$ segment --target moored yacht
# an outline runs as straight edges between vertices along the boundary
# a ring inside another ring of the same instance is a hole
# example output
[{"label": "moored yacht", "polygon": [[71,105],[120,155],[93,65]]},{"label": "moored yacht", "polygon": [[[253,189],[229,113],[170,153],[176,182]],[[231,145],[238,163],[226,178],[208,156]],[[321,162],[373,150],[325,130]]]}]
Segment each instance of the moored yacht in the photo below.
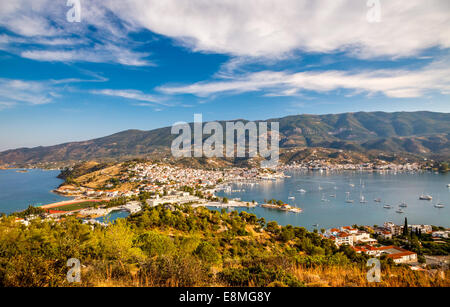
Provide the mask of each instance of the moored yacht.
[{"label": "moored yacht", "polygon": [[421,200],[426,200],[430,201],[432,200],[432,196],[430,195],[426,195],[422,193],[422,195],[418,198]]},{"label": "moored yacht", "polygon": [[360,203],[367,203],[367,201],[362,193],[360,195]]},{"label": "moored yacht", "polygon": [[347,196],[346,197],[346,203],[354,203],[354,200],[350,199],[350,192],[346,192]]}]

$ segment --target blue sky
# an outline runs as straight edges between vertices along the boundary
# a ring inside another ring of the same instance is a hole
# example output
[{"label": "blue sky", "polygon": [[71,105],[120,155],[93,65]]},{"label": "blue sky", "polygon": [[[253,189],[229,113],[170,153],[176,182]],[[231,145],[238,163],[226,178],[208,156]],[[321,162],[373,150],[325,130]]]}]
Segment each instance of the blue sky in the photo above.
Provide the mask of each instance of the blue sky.
[{"label": "blue sky", "polygon": [[[81,22],[69,22],[65,16],[71,8],[65,1],[33,0],[17,0],[0,2],[0,150],[54,144],[103,136],[128,129],[150,129],[171,125],[178,121],[193,121],[194,113],[202,113],[205,120],[238,119],[265,119],[297,114],[320,114],[365,111],[403,111],[426,110],[442,112],[450,112],[450,3],[446,0],[418,1],[373,1],[369,7],[367,1],[303,0],[193,1],[113,0],[98,1],[80,0]],[[373,23],[366,16],[375,9],[379,9],[380,19]]]}]

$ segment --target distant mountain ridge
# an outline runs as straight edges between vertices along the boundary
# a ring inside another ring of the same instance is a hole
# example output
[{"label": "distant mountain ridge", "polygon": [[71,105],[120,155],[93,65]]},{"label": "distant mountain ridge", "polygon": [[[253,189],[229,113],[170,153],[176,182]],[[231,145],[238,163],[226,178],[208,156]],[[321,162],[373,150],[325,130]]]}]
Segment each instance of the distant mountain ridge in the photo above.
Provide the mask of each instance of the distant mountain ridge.
[{"label": "distant mountain ridge", "polygon": [[[450,158],[450,113],[422,112],[397,112],[393,113],[377,112],[366,112],[320,115],[299,115],[267,120],[269,122],[278,121],[280,125],[280,144],[281,148],[300,147],[321,147],[356,151],[361,152],[375,150],[394,153],[399,152],[411,153],[426,156],[435,155]],[[177,136],[171,135],[171,127],[166,127],[148,131],[134,130],[127,130],[108,136],[81,142],[72,142],[53,146],[29,148],[22,148],[0,152],[0,164],[17,165],[61,161],[71,161],[105,159],[115,160],[167,153],[172,141]]]}]

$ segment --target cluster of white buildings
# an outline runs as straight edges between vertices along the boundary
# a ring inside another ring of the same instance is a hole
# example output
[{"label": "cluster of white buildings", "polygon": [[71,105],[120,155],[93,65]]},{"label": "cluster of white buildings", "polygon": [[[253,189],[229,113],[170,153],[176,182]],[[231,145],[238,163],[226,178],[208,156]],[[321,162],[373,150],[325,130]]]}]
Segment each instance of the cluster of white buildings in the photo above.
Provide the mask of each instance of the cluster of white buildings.
[{"label": "cluster of white buildings", "polygon": [[[396,263],[413,263],[417,262],[417,254],[396,246],[375,246],[378,242],[377,240],[371,237],[369,232],[359,230],[350,226],[345,226],[340,228],[333,228],[325,231],[324,236],[334,241],[337,246],[346,245],[350,246],[358,253],[364,253],[370,256],[379,257],[385,255]],[[364,229],[375,232],[373,233],[380,235],[384,238],[392,238],[392,236],[400,235],[403,230],[403,226],[398,226],[391,222],[386,222],[383,226],[373,229],[367,226]],[[422,233],[431,233],[432,230],[430,225],[408,225],[409,229],[413,231],[422,231]]]},{"label": "cluster of white buildings", "polygon": [[358,253],[365,253],[371,256],[375,257],[379,257],[385,254],[389,258],[391,258],[396,264],[405,263],[417,262],[417,254],[413,252],[407,250],[393,245],[389,246],[373,247],[375,246],[366,245],[368,246],[354,246],[353,249]]},{"label": "cluster of white buildings", "polygon": [[323,236],[334,241],[337,246],[345,244],[351,246],[355,244],[373,244],[378,243],[376,239],[371,238],[369,233],[349,226],[345,226],[340,228],[332,228],[324,232]]},{"label": "cluster of white buildings", "polygon": [[182,187],[186,186],[195,187],[206,189],[213,187],[220,183],[235,181],[245,181],[262,179],[263,177],[274,176],[269,174],[263,174],[257,169],[232,168],[224,170],[212,170],[185,168],[159,164],[141,163],[128,169],[128,177],[121,180],[136,183],[141,183],[138,188],[140,191],[157,192],[163,189],[168,190],[178,190]]},{"label": "cluster of white buildings", "polygon": [[106,198],[127,197],[134,196],[139,194],[139,189],[135,189],[130,191],[106,190],[96,190],[91,188],[81,187],[66,187],[63,189],[58,189],[55,191],[62,195],[69,196],[85,196],[91,198]]},{"label": "cluster of white buildings", "polygon": [[316,160],[304,161],[300,163],[293,162],[293,163],[280,167],[283,169],[291,169],[314,170],[334,171],[339,170],[365,170],[388,171],[418,171],[422,167],[417,163],[412,163],[400,164],[388,163],[384,161],[380,161],[377,163],[351,163],[351,162],[343,164],[336,163],[323,159],[318,159]]},{"label": "cluster of white buildings", "polygon": [[158,196],[160,195],[156,195],[156,197],[152,199],[149,199],[145,202],[151,207],[155,207],[159,205],[166,204],[184,204],[192,202],[197,202],[201,201],[199,197],[190,195],[188,192],[180,192],[173,195],[172,195],[161,197]]},{"label": "cluster of white buildings", "polygon": [[[385,239],[392,239],[392,237],[397,236],[402,234],[404,226],[402,225],[396,225],[395,223],[391,222],[385,222],[382,227],[378,227],[374,229],[373,230],[375,234],[379,235]],[[430,225],[408,225],[409,232],[410,231],[415,232],[419,232],[423,234],[431,234],[432,232],[432,226]]]},{"label": "cluster of white buildings", "polygon": [[[359,253],[363,252],[369,255],[375,256],[377,257],[383,254],[387,254],[397,263],[403,263],[417,260],[417,255],[414,253],[403,249],[399,247],[391,246],[374,247],[374,245],[378,243],[378,241],[370,236],[370,232],[380,236],[385,239],[390,239],[403,233],[403,227],[390,222],[385,222],[382,227],[373,228],[365,225],[365,232],[358,229],[348,226],[337,228],[333,228],[326,230],[323,236],[334,241],[336,246],[347,245],[353,247],[354,250]],[[430,234],[437,239],[450,237],[450,230],[436,231],[432,231],[432,225],[408,225],[409,231],[415,232],[419,232],[423,234]]]}]

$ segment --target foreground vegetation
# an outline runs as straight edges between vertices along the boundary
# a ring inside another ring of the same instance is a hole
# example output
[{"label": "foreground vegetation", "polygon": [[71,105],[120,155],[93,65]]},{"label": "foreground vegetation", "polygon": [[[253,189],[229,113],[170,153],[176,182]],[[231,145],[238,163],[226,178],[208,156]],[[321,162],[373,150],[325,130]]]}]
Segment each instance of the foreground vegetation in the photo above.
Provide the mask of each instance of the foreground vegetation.
[{"label": "foreground vegetation", "polygon": [[[143,211],[124,220],[120,220],[108,227],[86,225],[71,217],[59,222],[51,222],[35,219],[28,227],[16,222],[14,217],[3,217],[0,221],[0,286],[293,286],[449,286],[449,272],[428,273],[424,272],[414,272],[404,266],[395,266],[390,259],[382,258],[382,283],[369,283],[366,278],[368,256],[357,254],[348,247],[336,248],[333,242],[303,228],[289,226],[281,227],[275,222],[268,223],[252,214],[244,213],[211,211],[204,208],[177,207],[170,209],[160,206],[155,208],[145,207]],[[67,268],[66,263],[69,258],[79,258],[82,265],[81,283],[68,283],[66,279]]]}]

